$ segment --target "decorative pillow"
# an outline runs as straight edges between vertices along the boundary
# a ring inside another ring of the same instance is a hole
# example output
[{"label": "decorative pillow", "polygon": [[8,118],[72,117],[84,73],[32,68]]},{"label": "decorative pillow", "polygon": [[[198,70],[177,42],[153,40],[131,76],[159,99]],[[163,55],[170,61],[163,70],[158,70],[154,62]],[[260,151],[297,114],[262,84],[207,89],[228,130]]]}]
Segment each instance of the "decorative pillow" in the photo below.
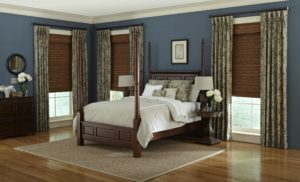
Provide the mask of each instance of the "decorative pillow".
[{"label": "decorative pillow", "polygon": [[171,80],[170,85],[169,83],[169,88],[177,88],[178,90],[176,94],[176,95],[175,99],[178,100],[185,102],[188,101],[188,98],[190,90],[191,85],[193,81],[194,80]]},{"label": "decorative pillow", "polygon": [[195,85],[191,85],[190,92],[188,100],[190,102],[196,102],[200,91],[200,89],[196,88]]},{"label": "decorative pillow", "polygon": [[144,91],[142,95],[143,96],[152,96],[154,90],[161,90],[163,86],[161,85],[152,85],[146,84],[145,87]]},{"label": "decorative pillow", "polygon": [[177,88],[166,88],[164,89],[166,92],[165,97],[168,98],[175,99],[177,90]]},{"label": "decorative pillow", "polygon": [[165,97],[165,96],[167,92],[166,90],[154,90],[152,96],[161,97]]},{"label": "decorative pillow", "polygon": [[152,85],[163,85],[163,88],[167,88],[169,83],[170,83],[170,80],[149,80],[149,84]]}]

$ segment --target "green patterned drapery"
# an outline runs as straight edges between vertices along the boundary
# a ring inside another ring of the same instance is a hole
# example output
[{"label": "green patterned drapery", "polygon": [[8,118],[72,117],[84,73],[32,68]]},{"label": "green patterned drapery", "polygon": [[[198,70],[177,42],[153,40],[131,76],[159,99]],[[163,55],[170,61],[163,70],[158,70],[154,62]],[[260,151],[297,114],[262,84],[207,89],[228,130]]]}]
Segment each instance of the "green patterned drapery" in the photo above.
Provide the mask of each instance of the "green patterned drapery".
[{"label": "green patterned drapery", "polygon": [[221,91],[223,99],[222,103],[217,106],[219,111],[223,111],[223,116],[214,120],[213,125],[215,132],[216,137],[222,140],[229,140],[231,137],[231,107],[232,85],[232,58],[233,36],[233,16],[227,16],[225,17],[216,17],[211,19],[212,25],[212,42],[211,65],[211,69],[214,82],[214,88],[218,89]]},{"label": "green patterned drapery", "polygon": [[98,46],[97,51],[97,100],[100,101],[109,101],[110,99],[111,79],[111,40],[110,35],[111,37],[111,31],[108,29],[104,30],[101,30],[97,31]]},{"label": "green patterned drapery", "polygon": [[73,111],[74,115],[84,106],[88,104],[88,66],[87,45],[87,31],[85,30],[79,30],[75,29],[73,30],[72,31],[72,82],[73,104]]},{"label": "green patterned drapery", "polygon": [[262,13],[261,18],[261,45],[262,49],[261,56],[261,141],[262,145],[269,147],[284,148],[288,148],[287,139],[287,40],[288,18],[288,10],[276,11]]},{"label": "green patterned drapery", "polygon": [[36,118],[36,131],[41,132],[48,131],[49,127],[49,117],[48,94],[49,90],[48,79],[48,54],[49,36],[49,32],[50,28],[45,26],[34,26],[34,87]]},{"label": "green patterned drapery", "polygon": [[[133,27],[129,27],[129,31],[130,49],[130,74],[133,75],[134,75],[134,68],[135,52],[136,46],[137,48],[137,55],[139,62],[139,70],[140,68],[139,76],[139,80],[140,90],[142,91],[144,86],[143,83],[143,65],[144,59],[143,61],[144,53],[144,31],[143,33],[144,27],[142,26],[131,26]],[[130,91],[130,95],[133,95],[133,88],[131,88]],[[137,39],[137,46],[135,40],[135,39]]]}]

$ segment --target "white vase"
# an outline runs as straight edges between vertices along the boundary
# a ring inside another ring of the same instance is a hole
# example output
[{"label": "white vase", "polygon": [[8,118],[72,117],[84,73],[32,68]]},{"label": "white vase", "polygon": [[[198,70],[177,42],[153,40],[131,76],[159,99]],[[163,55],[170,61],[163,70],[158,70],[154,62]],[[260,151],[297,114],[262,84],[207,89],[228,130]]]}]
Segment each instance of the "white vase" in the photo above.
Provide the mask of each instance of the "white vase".
[{"label": "white vase", "polygon": [[10,96],[11,89],[6,89],[4,90],[5,94],[5,98],[9,98]]}]

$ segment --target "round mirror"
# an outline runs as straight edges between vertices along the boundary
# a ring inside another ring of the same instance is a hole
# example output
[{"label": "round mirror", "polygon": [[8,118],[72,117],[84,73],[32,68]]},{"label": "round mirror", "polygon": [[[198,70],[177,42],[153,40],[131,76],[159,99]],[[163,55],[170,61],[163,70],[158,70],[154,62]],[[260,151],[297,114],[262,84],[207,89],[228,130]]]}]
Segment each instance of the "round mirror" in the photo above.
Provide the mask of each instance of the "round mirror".
[{"label": "round mirror", "polygon": [[26,66],[26,62],[24,57],[22,55],[18,54],[12,54],[12,55],[8,57],[7,62],[7,68],[9,72],[15,75],[17,75],[25,70]]}]

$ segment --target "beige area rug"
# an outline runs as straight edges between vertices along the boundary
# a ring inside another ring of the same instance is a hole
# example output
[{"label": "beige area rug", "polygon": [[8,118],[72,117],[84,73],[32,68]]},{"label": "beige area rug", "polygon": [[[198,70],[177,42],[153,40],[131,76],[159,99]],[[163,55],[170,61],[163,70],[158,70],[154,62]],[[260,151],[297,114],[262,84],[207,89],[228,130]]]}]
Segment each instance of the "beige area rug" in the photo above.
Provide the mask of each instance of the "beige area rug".
[{"label": "beige area rug", "polygon": [[188,143],[178,140],[174,140],[168,139],[151,142],[147,149],[142,151],[142,158],[132,158],[132,150],[129,148],[116,147],[98,144],[90,142],[83,146],[77,146],[75,138],[58,141],[25,146],[15,148],[17,150],[48,158],[77,166],[104,173],[119,177],[133,181],[145,181],[151,179],[182,167],[200,160],[202,160],[220,153],[224,150],[219,148],[206,146],[194,143]]}]

